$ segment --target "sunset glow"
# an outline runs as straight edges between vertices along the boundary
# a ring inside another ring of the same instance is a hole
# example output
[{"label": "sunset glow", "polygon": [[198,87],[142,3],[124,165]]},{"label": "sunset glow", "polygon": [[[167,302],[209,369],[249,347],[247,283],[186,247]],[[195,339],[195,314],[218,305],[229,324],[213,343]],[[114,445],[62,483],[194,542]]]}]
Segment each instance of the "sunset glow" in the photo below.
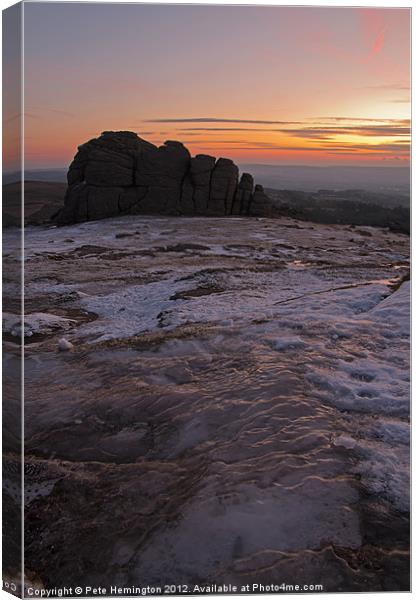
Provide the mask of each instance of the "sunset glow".
[{"label": "sunset glow", "polygon": [[25,6],[25,74],[25,157],[27,167],[65,167],[72,158],[78,145],[105,130],[131,130],[157,145],[170,138],[182,141],[193,152],[227,156],[239,162],[326,165],[407,165],[409,160],[410,126],[409,70],[410,66],[409,9],[386,9],[275,7],[108,5],[30,3]]}]

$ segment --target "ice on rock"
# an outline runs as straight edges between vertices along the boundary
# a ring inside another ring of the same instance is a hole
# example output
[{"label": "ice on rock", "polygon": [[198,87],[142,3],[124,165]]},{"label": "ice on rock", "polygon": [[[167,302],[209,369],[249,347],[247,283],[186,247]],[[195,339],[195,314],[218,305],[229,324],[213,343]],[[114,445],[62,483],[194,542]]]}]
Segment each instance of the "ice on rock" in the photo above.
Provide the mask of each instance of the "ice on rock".
[{"label": "ice on rock", "polygon": [[360,475],[363,482],[373,494],[380,494],[393,504],[397,509],[404,512],[408,512],[410,508],[410,481],[409,464],[410,456],[408,447],[402,445],[398,446],[391,446],[381,443],[363,442],[357,445],[356,451],[360,459],[353,471]]},{"label": "ice on rock", "polygon": [[306,343],[302,339],[298,337],[286,337],[288,338],[282,337],[284,338],[275,340],[272,344],[274,349],[278,351],[284,352],[288,350],[294,350],[304,348],[306,347]]},{"label": "ice on rock", "polygon": [[346,435],[342,435],[337,437],[333,440],[333,445],[338,447],[342,447],[348,449],[352,449],[356,447],[357,441],[351,437]]},{"label": "ice on rock", "polygon": [[[110,531],[121,503],[133,528],[110,537],[94,568],[116,579],[125,575],[108,559],[114,547],[133,545],[130,562],[135,577],[160,581],[161,573],[172,584],[182,579],[215,580],[221,564],[234,579],[239,564],[264,565],[252,577],[269,578],[266,566],[275,565],[281,579],[281,565],[288,559],[302,573],[307,555],[313,563],[335,548],[350,549],[354,560],[360,556],[364,527],[363,500],[372,502],[388,518],[408,511],[409,433],[409,283],[394,291],[391,284],[404,274],[408,240],[401,235],[373,228],[370,248],[349,241],[353,234],[344,227],[303,224],[290,220],[131,216],[54,229],[28,227],[25,232],[26,271],[25,282],[28,301],[47,319],[35,326],[33,313],[24,318],[31,331],[44,331],[47,324],[57,336],[54,345],[43,339],[26,361],[28,388],[27,450],[38,456],[39,443],[70,479],[79,475],[65,465],[82,464],[83,486],[73,485],[58,526],[86,516],[72,507],[83,506],[86,490],[93,489],[100,504],[103,527]],[[348,571],[349,581],[362,584],[364,573],[331,554],[336,582]],[[80,352],[51,352],[66,335]],[[49,520],[51,504],[40,498],[35,510]],[[372,584],[382,585],[387,572],[371,571]],[[45,530],[45,562],[55,539]],[[61,317],[47,314],[47,308],[57,300]],[[56,433],[74,430],[78,445]],[[6,330],[11,331],[20,318],[6,316]],[[328,570],[315,565],[313,575],[326,579]],[[393,544],[381,527],[381,545]],[[166,252],[169,247],[187,247],[187,252]],[[69,543],[82,553],[84,546],[69,538]],[[86,530],[86,551],[94,543]]]},{"label": "ice on rock", "polygon": [[65,338],[61,338],[58,342],[58,347],[60,351],[70,351],[74,349],[74,345]]},{"label": "ice on rock", "polygon": [[74,326],[77,322],[72,319],[66,318],[48,313],[38,312],[24,315],[23,324],[22,328],[22,318],[15,314],[3,312],[3,331],[9,333],[17,338],[23,333],[23,337],[30,337],[36,334],[41,334],[45,335],[52,334],[58,331],[67,330]]}]

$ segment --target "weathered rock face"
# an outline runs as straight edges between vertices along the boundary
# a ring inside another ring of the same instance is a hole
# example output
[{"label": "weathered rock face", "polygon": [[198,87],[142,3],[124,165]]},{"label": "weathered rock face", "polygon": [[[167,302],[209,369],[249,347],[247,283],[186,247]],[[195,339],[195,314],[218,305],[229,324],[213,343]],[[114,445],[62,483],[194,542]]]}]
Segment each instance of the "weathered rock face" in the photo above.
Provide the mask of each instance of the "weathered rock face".
[{"label": "weathered rock face", "polygon": [[262,186],[256,186],[253,194],[253,176],[244,172],[239,182],[238,168],[232,160],[200,154],[192,158],[189,152],[179,141],[167,141],[163,146],[158,147],[142,139],[131,131],[103,132],[99,138],[93,139],[80,146],[68,172],[68,186],[64,207],[55,217],[56,223],[65,224],[93,220],[124,214],[188,214],[224,216],[231,215],[270,214],[271,202],[264,193]]},{"label": "weathered rock face", "polygon": [[219,157],[212,172],[209,203],[208,210],[208,214],[219,215],[226,215],[231,214],[232,205],[236,190],[238,181],[238,167],[230,159],[220,158]]},{"label": "weathered rock face", "polygon": [[258,184],[259,185],[255,185],[255,190],[253,194],[252,200],[250,204],[250,214],[254,216],[271,216],[272,210],[272,205],[271,201],[267,195],[265,194],[263,186]]},{"label": "weathered rock face", "polygon": [[191,158],[189,171],[184,182],[181,200],[181,214],[197,214],[202,215],[207,214],[209,204],[211,184],[212,172],[215,166],[216,159],[211,156],[201,154]]},{"label": "weathered rock face", "polygon": [[242,173],[242,175],[237,190],[232,212],[234,214],[249,215],[253,194],[254,183],[253,176],[248,173]]}]

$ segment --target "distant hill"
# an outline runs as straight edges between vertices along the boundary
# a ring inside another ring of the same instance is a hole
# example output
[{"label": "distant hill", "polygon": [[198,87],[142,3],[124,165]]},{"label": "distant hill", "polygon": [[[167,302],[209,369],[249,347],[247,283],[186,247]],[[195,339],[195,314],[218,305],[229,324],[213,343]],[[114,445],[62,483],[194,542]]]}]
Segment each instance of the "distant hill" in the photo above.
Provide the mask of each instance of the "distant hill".
[{"label": "distant hill", "polygon": [[273,201],[275,209],[275,216],[283,215],[311,222],[388,227],[392,230],[408,234],[410,230],[410,216],[409,197],[397,194],[387,194],[367,192],[360,190],[348,190],[339,192],[327,190],[321,190],[317,192],[307,192],[296,190],[280,190],[266,189],[268,197]]},{"label": "distant hill", "polygon": [[[385,226],[405,232],[409,232],[410,206],[409,169],[401,167],[332,167],[282,166],[257,164],[249,165],[240,165],[242,170],[250,170],[267,189],[268,195],[275,204],[277,213],[288,214],[297,218],[327,223],[365,224]],[[39,224],[48,222],[63,204],[66,188],[66,169],[26,170],[25,193],[25,224]],[[19,173],[6,173],[3,177],[3,226],[19,225],[21,196],[18,180]]]},{"label": "distant hill", "polygon": [[321,167],[297,165],[286,166],[261,164],[239,164],[241,171],[249,171],[259,183],[268,188],[315,192],[321,189],[345,190],[354,188],[370,192],[396,193],[410,196],[410,169],[406,167],[353,167],[327,166]]},{"label": "distant hill", "polygon": [[[52,216],[56,213],[63,204],[66,188],[66,183],[60,182],[25,181],[25,224],[41,224],[49,221]],[[21,206],[21,184],[16,182],[3,185],[3,226],[16,226],[20,225]]]},{"label": "distant hill", "polygon": [[[66,182],[67,168],[58,168],[54,169],[43,169],[25,170],[25,175],[24,179],[27,181],[36,181],[59,182]],[[17,171],[13,172],[3,172],[3,178],[2,176],[3,185],[20,181],[21,177],[20,172]]]},{"label": "distant hill", "polygon": [[281,201],[288,201],[298,203],[310,204],[311,202],[332,203],[337,207],[337,203],[342,203],[346,201],[352,201],[360,203],[376,205],[382,208],[388,208],[405,207],[409,208],[410,204],[410,199],[409,195],[392,192],[373,192],[360,189],[333,190],[329,189],[322,189],[315,191],[307,190],[309,191],[290,189],[277,189],[267,188],[266,190],[270,198]]},{"label": "distant hill", "polygon": [[[256,181],[266,187],[277,189],[288,189],[313,192],[321,189],[344,190],[355,188],[370,192],[396,193],[410,195],[410,169],[406,167],[356,167],[288,165],[290,166],[263,164],[239,164],[240,171],[252,173]],[[63,168],[25,170],[25,180],[37,181],[66,182],[67,168]],[[20,176],[18,172],[3,173],[3,184],[11,183],[18,181]]]}]

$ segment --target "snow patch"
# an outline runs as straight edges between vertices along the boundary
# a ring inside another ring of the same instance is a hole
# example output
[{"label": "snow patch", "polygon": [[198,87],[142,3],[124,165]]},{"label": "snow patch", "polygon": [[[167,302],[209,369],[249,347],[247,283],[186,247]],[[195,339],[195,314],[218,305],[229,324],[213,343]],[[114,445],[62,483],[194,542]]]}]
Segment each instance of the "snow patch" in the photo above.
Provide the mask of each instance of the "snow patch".
[{"label": "snow patch", "polygon": [[[48,313],[39,312],[25,315],[23,322],[23,333],[24,337],[30,337],[36,334],[43,334],[45,335],[54,333],[58,331],[67,330],[74,326],[77,322],[73,320]],[[10,313],[3,313],[3,331],[17,337],[22,336],[22,320],[20,316]]]},{"label": "snow patch", "polygon": [[276,340],[272,343],[273,348],[278,351],[284,352],[288,350],[292,350],[304,348],[308,345],[299,337],[283,337],[283,338]]}]

